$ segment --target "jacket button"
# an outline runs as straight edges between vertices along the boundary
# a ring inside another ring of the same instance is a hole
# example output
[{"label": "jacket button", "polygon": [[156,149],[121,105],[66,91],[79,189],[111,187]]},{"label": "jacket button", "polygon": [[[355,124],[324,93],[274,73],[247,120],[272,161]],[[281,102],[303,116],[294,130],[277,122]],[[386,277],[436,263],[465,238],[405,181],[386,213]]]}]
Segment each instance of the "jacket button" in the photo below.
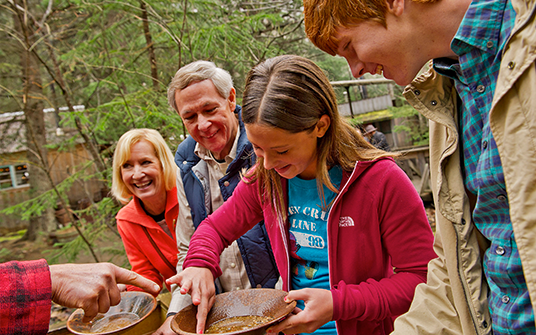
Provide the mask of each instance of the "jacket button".
[{"label": "jacket button", "polygon": [[187,161],[183,161],[183,165],[186,165],[187,163]]},{"label": "jacket button", "polygon": [[492,41],[488,41],[486,44],[487,49],[488,48],[492,48],[494,44],[493,43]]},{"label": "jacket button", "polygon": [[513,70],[515,67],[515,63],[516,62],[510,61],[507,66],[508,69]]},{"label": "jacket button", "polygon": [[437,101],[436,100],[432,100],[431,103],[432,106],[436,106],[437,105]]},{"label": "jacket button", "polygon": [[462,218],[461,223],[463,225],[467,224],[466,223],[466,220]]},{"label": "jacket button", "polygon": [[485,92],[485,88],[486,89],[484,85],[478,85],[476,89],[478,93],[482,93]]},{"label": "jacket button", "polygon": [[509,303],[510,299],[509,296],[506,295],[502,297],[501,300],[502,302],[506,304]]},{"label": "jacket button", "polygon": [[226,187],[229,186],[230,182],[229,184],[229,181],[225,181],[224,183],[224,187],[225,185]]},{"label": "jacket button", "polygon": [[505,253],[505,249],[503,247],[499,246],[498,246],[495,251],[497,255],[504,255]]},{"label": "jacket button", "polygon": [[487,321],[484,320],[481,324],[483,328],[487,328],[488,326],[488,325]]},{"label": "jacket button", "polygon": [[236,266],[236,264],[235,263],[231,263],[230,266],[231,268],[235,268]]},{"label": "jacket button", "polygon": [[487,140],[486,142],[485,140],[482,144],[482,148],[485,149],[487,148],[488,144]]},{"label": "jacket button", "polygon": [[420,90],[415,90],[414,93],[417,97],[418,96],[420,95]]},{"label": "jacket button", "polygon": [[497,196],[497,199],[501,201],[505,201],[507,199],[505,195],[501,194]]}]

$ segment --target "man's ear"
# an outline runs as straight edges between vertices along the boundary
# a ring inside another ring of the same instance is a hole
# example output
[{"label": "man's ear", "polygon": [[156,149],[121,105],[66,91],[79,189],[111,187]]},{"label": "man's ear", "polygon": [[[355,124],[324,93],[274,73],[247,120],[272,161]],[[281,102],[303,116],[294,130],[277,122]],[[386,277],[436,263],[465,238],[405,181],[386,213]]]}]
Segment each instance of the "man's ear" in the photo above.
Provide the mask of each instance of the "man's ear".
[{"label": "man's ear", "polygon": [[228,100],[227,98],[230,108],[230,110],[233,112],[235,112],[236,106],[236,91],[234,87],[232,87],[230,92],[229,95]]},{"label": "man's ear", "polygon": [[387,7],[389,12],[396,16],[400,16],[404,12],[405,0],[387,0]]}]

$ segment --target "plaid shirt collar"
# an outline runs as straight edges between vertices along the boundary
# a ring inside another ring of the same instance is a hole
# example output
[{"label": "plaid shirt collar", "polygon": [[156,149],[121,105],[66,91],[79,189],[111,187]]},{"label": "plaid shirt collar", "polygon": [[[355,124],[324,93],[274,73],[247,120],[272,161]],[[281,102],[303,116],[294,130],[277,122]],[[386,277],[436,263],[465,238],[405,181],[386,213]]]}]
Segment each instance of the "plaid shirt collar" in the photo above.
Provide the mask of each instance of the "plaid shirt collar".
[{"label": "plaid shirt collar", "polygon": [[464,54],[475,48],[479,49],[483,52],[495,55],[499,46],[501,29],[503,21],[502,17],[507,0],[481,0],[477,2],[473,1],[468,9],[455,37],[451,44],[451,49],[458,55]]},{"label": "plaid shirt collar", "polygon": [[[501,41],[500,37],[501,31],[501,27],[503,23],[502,17],[508,0],[481,0],[479,1],[473,1],[469,7],[451,44],[451,49],[458,55],[465,55],[475,49],[479,49],[483,54],[488,53],[490,57],[494,57],[498,50],[505,41]],[[461,82],[467,85],[466,78],[461,73],[459,61],[448,58],[439,58],[433,60],[434,69],[440,74]]]}]

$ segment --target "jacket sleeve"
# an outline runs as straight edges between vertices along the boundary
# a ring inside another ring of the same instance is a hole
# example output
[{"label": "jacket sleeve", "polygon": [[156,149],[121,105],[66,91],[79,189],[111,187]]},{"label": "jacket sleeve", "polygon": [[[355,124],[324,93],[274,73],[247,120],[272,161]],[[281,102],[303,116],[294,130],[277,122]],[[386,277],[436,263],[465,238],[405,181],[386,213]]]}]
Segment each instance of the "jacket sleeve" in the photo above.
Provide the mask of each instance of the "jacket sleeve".
[{"label": "jacket sleeve", "polygon": [[454,306],[452,289],[442,254],[442,248],[440,239],[436,237],[435,250],[439,257],[433,260],[429,264],[427,282],[426,284],[417,286],[414,299],[408,312],[395,320],[395,326],[393,334],[407,335],[412,334],[434,335],[439,334],[445,335],[464,334],[459,321],[459,316]]},{"label": "jacket sleeve", "polygon": [[[395,163],[389,161],[389,163],[376,163],[375,177],[367,176],[368,182],[360,185],[358,191],[364,195],[363,200],[367,205],[369,213],[363,214],[369,226],[378,225],[379,242],[369,241],[369,246],[355,249],[355,252],[370,254],[370,259],[384,259],[384,271],[376,269],[377,264],[372,264],[375,270],[370,270],[366,279],[356,284],[341,282],[332,290],[334,306],[333,319],[346,320],[356,318],[362,321],[381,320],[398,316],[406,312],[409,308],[417,285],[426,281],[427,263],[436,256],[433,249],[433,236],[422,201],[408,177]],[[376,237],[373,228],[369,236]],[[355,200],[351,203],[355,205]]]},{"label": "jacket sleeve", "polygon": [[[487,286],[482,269],[482,253],[486,246],[482,241],[477,230],[470,221],[470,203],[465,192],[460,157],[459,135],[457,131],[457,106],[456,91],[452,80],[438,74],[432,69],[419,78],[405,89],[404,96],[420,113],[429,118],[431,187],[433,191],[436,213],[436,229],[434,247],[438,257],[429,263],[427,279],[427,283],[417,287],[414,299],[408,312],[397,319],[394,325],[394,335],[421,334],[427,335],[437,334],[456,335],[491,334],[490,316],[487,301]],[[432,111],[426,107],[431,99],[438,99],[438,94],[444,108]],[[420,93],[418,98],[414,91],[418,89]],[[466,224],[460,222],[465,216]]]},{"label": "jacket sleeve", "polygon": [[[416,290],[414,299],[408,312],[398,318],[395,322],[395,329],[393,334],[419,334],[430,335],[443,334],[447,335],[488,334],[492,331],[490,325],[484,326],[475,323],[472,318],[470,308],[465,296],[454,292],[463,292],[467,289],[462,286],[457,262],[446,262],[450,258],[456,258],[452,255],[447,257],[448,250],[444,246],[445,241],[458,241],[458,248],[463,249],[466,253],[475,255],[466,257],[464,261],[464,266],[470,268],[471,278],[467,278],[468,282],[486,281],[482,275],[480,256],[478,255],[479,235],[475,228],[471,228],[467,240],[458,238],[453,223],[449,222],[445,225],[437,224],[434,249],[439,257],[429,262],[427,280],[426,284],[419,285]],[[472,293],[473,304],[486,307],[487,287],[485,282],[473,285],[481,289]],[[437,223],[448,219],[442,218],[440,212],[436,211]]]},{"label": "jacket sleeve", "polygon": [[[179,211],[176,229],[176,234],[178,253],[178,259],[176,267],[177,273],[178,275],[183,269],[183,263],[189,248],[190,241],[195,230],[191,215],[191,211],[185,192],[182,180],[180,176],[180,172],[178,169],[177,174],[177,195],[179,206]],[[171,285],[172,296],[170,304],[168,308],[168,313],[175,313],[179,311],[183,308],[191,304],[191,298],[189,294],[184,295],[180,293],[180,290],[177,290],[177,285]]]},{"label": "jacket sleeve", "polygon": [[21,262],[15,261],[0,264],[0,334],[13,334],[17,333],[32,334],[46,334],[49,327],[51,303],[51,299],[52,295],[50,274],[47,262],[43,258],[42,260]]},{"label": "jacket sleeve", "polygon": [[204,267],[210,269],[215,279],[222,274],[219,264],[221,252],[234,241],[245,233],[263,219],[263,213],[259,198],[257,194],[257,182],[247,184],[243,181],[240,181],[230,198],[212,214],[207,217],[199,226],[193,236],[190,245],[183,267],[184,269],[191,266]]},{"label": "jacket sleeve", "polygon": [[[134,230],[135,226],[125,221],[117,220],[117,227],[123,242],[128,259],[131,266],[131,270],[156,283],[162,288],[163,282],[163,278],[158,271],[152,264],[146,256],[138,242],[141,236],[136,236]],[[127,290],[132,291],[142,291],[142,289],[131,285],[127,285]],[[150,244],[147,247],[153,248]]]}]

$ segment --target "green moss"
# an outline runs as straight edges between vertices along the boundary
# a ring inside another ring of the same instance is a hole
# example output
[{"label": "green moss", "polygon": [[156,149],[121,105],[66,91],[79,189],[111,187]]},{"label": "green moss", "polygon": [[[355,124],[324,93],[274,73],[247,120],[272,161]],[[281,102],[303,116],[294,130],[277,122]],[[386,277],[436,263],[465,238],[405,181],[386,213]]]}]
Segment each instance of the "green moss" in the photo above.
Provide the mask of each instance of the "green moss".
[{"label": "green moss", "polygon": [[0,242],[8,241],[13,240],[20,239],[26,233],[26,229],[22,230],[20,230],[16,232],[6,234],[6,235],[0,237]]},{"label": "green moss", "polygon": [[383,110],[375,111],[367,113],[360,114],[356,116],[353,117],[355,118],[349,118],[349,122],[353,125],[359,125],[367,123],[371,123],[377,121],[381,121],[388,120],[393,118],[393,112],[387,109]]}]

